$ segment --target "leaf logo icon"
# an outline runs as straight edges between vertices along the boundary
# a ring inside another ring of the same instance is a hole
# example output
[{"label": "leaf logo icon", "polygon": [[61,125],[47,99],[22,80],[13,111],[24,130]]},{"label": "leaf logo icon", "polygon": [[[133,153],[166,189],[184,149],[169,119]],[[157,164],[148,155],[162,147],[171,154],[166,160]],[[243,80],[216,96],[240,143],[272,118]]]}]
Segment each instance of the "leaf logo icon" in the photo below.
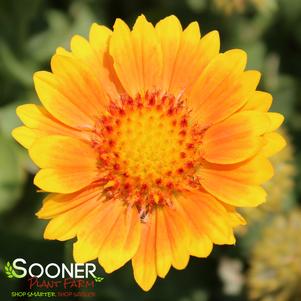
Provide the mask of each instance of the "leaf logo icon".
[{"label": "leaf logo icon", "polygon": [[18,275],[17,275],[9,261],[8,261],[5,266],[4,269],[7,277],[10,278],[23,278],[21,277]]},{"label": "leaf logo icon", "polygon": [[94,281],[97,282],[102,282],[104,278],[102,277],[96,277],[98,276],[94,277]]}]

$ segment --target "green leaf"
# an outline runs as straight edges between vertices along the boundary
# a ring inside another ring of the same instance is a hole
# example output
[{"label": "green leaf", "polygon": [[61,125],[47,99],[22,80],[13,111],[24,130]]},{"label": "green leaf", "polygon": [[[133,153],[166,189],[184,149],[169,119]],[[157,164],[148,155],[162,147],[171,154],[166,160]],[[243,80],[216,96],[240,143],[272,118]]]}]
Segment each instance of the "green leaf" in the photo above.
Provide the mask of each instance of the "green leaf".
[{"label": "green leaf", "polygon": [[263,42],[256,42],[254,43],[249,44],[245,47],[244,48],[248,55],[248,69],[254,70],[252,69],[262,70],[264,63],[266,48]]},{"label": "green leaf", "polygon": [[8,46],[4,41],[0,40],[0,59],[2,63],[4,69],[8,74],[25,86],[31,86],[32,84],[32,74],[36,68],[36,66],[35,65],[29,66],[15,57],[14,53]]},{"label": "green leaf", "polygon": [[297,98],[297,84],[294,78],[286,75],[280,75],[278,78],[278,84],[276,88],[272,93],[274,97],[273,106],[272,105],[272,110],[276,112],[281,112],[287,118],[291,116],[291,115],[294,111],[294,107],[295,101]]},{"label": "green leaf", "polygon": [[[56,48],[60,46],[67,48],[69,48],[71,37],[76,34],[87,36],[90,26],[96,20],[92,11],[88,6],[78,2],[76,2],[70,6],[70,14],[73,20],[66,18],[66,15],[57,10],[50,10],[46,12],[48,27],[47,29],[33,36],[27,43],[27,50],[28,54],[32,55],[35,61],[40,62],[48,61],[51,56],[55,51]],[[39,51],[35,50],[39,49]]]},{"label": "green leaf", "polygon": [[24,160],[21,156],[22,152],[16,142],[11,139],[13,138],[7,138],[0,132],[0,193],[0,212],[9,210],[14,207],[16,203],[20,198],[23,191],[23,187],[26,176],[25,170],[23,164],[23,160]]},{"label": "green leaf", "polygon": [[18,126],[23,125],[16,114],[16,110],[17,106],[21,105],[23,103],[18,102],[14,102],[10,104],[2,107],[1,106],[0,113],[0,128],[3,134],[7,137],[11,137],[11,131]]}]

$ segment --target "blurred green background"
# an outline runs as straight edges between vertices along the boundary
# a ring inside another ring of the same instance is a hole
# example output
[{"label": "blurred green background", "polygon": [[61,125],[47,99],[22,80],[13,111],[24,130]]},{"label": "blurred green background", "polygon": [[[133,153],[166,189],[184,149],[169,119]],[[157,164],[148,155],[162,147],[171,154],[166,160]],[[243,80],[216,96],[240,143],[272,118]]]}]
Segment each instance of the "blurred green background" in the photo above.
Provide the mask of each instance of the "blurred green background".
[{"label": "blurred green background", "polygon": [[[72,242],[43,241],[44,221],[38,220],[34,214],[41,205],[43,195],[37,192],[32,183],[35,168],[25,152],[10,136],[11,130],[20,124],[15,114],[15,107],[22,103],[38,101],[33,88],[32,75],[36,70],[49,69],[50,57],[58,46],[68,47],[70,39],[75,33],[87,36],[91,22],[97,22],[112,27],[116,17],[120,17],[132,25],[137,15],[144,13],[153,23],[170,14],[176,14],[184,26],[197,19],[203,34],[213,29],[220,30],[222,50],[233,48],[242,48],[248,52],[248,69],[259,69],[263,75],[259,88],[273,93],[274,101],[272,110],[282,112],[286,117],[284,133],[288,141],[288,147],[272,159],[277,175],[265,186],[269,194],[268,203],[257,209],[243,211],[250,225],[237,231],[238,241],[236,246],[217,246],[208,259],[191,259],[188,267],[183,271],[171,270],[164,280],[159,279],[151,291],[145,294],[134,282],[130,265],[110,275],[105,275],[100,268],[99,273],[105,277],[102,283],[97,284],[97,297],[88,300],[120,301],[124,300],[177,301],[225,301],[229,300],[301,301],[301,216],[300,205],[301,181],[299,173],[301,162],[301,0],[295,0],[98,0],[56,0],[0,0],[0,239],[0,269],[9,260],[19,257],[43,263],[71,261]],[[10,292],[14,290],[23,290],[27,288],[26,280],[9,280],[0,271],[0,299],[6,301],[11,299]],[[72,298],[72,300],[86,300],[82,298]]]}]

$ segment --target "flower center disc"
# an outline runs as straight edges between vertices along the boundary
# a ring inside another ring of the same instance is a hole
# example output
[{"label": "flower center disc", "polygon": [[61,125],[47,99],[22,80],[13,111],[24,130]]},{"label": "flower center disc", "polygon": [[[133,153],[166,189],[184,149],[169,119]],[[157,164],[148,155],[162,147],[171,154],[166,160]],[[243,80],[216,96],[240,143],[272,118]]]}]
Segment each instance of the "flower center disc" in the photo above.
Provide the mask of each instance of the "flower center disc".
[{"label": "flower center disc", "polygon": [[107,115],[103,117],[96,131],[98,138],[96,142],[100,153],[100,169],[107,174],[107,183],[105,187],[127,196],[135,197],[139,199],[143,198],[147,203],[164,201],[174,190],[180,190],[183,185],[191,181],[195,168],[195,162],[199,160],[197,146],[200,138],[195,127],[188,124],[188,113],[180,100],[176,101],[174,96],[161,96],[157,93],[151,94],[147,93],[142,99],[139,95],[135,100],[127,96],[122,98],[120,104],[112,103]]}]

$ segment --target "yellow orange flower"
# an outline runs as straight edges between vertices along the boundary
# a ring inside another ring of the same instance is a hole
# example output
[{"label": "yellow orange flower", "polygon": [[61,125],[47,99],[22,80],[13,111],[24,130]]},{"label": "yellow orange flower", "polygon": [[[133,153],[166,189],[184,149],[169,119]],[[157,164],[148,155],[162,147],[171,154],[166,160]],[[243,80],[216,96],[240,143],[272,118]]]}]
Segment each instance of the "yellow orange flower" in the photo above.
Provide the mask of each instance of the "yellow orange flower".
[{"label": "yellow orange flower", "polygon": [[278,214],[264,229],[260,240],[255,244],[251,254],[250,263],[250,267],[248,271],[246,280],[247,292],[249,296],[249,300],[276,301],[298,301],[301,297],[301,267],[300,263],[301,259],[301,238],[300,234],[301,226],[301,211],[296,207],[287,214]]},{"label": "yellow orange flower", "polygon": [[230,15],[236,13],[245,13],[249,7],[253,7],[254,8],[258,11],[264,13],[266,13],[274,10],[277,9],[277,0],[213,0],[213,3],[217,10],[221,11],[222,12],[227,15]]},{"label": "yellow orange flower", "polygon": [[143,16],[139,16],[132,30],[121,20],[117,18],[113,31],[96,24],[92,25],[88,41],[78,35],[72,38],[70,52],[60,47],[50,61],[52,72],[41,71],[34,74],[35,88],[43,106],[29,104],[18,107],[17,114],[25,125],[13,130],[13,136],[28,150],[33,161],[41,168],[34,178],[35,185],[51,194],[46,197],[42,208],[37,214],[39,218],[50,219],[44,234],[46,239],[66,240],[77,237],[74,247],[74,260],[84,262],[98,258],[100,265],[109,273],[119,268],[131,259],[136,282],[145,290],[149,290],[158,276],[164,278],[172,266],[178,269],[186,268],[190,256],[208,257],[214,244],[234,244],[233,227],[246,222],[234,209],[239,206],[253,207],[265,202],[266,194],[260,185],[272,176],[273,170],[267,157],[281,149],[285,143],[282,137],[273,131],[281,125],[283,118],[280,114],[267,112],[272,102],[271,94],[255,90],[261,77],[258,71],[245,71],[247,57],[244,51],[236,49],[219,54],[219,36],[215,30],[200,38],[199,25],[195,21],[183,30],[179,21],[175,16],[166,17],[154,26]]}]

